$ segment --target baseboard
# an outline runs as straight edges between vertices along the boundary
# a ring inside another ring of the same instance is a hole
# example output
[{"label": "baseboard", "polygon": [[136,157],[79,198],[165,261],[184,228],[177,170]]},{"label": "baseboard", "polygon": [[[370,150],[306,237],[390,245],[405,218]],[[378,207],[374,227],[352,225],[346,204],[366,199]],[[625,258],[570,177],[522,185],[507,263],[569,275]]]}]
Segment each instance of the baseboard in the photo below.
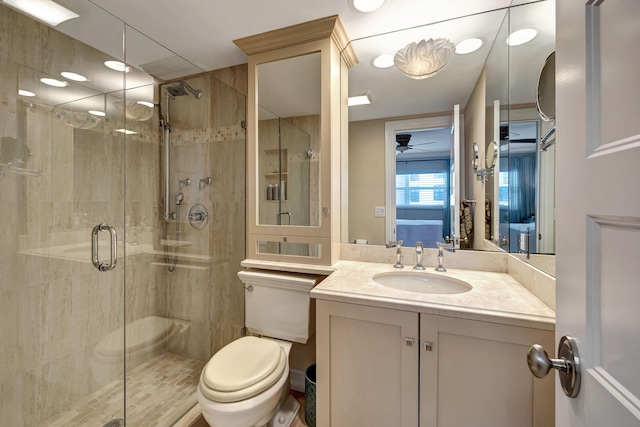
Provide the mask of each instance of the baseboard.
[{"label": "baseboard", "polygon": [[290,381],[291,385],[290,386],[292,390],[304,393],[305,389],[305,372],[301,370],[290,369]]}]

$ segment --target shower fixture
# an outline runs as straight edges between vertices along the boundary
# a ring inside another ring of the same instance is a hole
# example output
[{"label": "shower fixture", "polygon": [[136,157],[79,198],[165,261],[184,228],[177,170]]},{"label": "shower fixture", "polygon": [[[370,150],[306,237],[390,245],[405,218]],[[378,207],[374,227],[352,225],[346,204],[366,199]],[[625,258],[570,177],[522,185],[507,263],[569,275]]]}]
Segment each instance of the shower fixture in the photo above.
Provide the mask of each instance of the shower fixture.
[{"label": "shower fixture", "polygon": [[182,192],[178,192],[180,193],[176,194],[175,201],[176,206],[180,206],[182,202],[184,199],[184,195]]},{"label": "shower fixture", "polygon": [[202,189],[203,184],[206,185],[211,185],[212,183],[212,179],[211,177],[208,177],[200,179],[199,184],[199,189]]},{"label": "shower fixture", "polygon": [[189,178],[185,178],[187,179],[179,180],[179,182],[178,180],[180,189],[182,188],[182,185],[190,186],[191,184],[191,179]]},{"label": "shower fixture", "polygon": [[190,93],[199,100],[202,96],[202,91],[194,89],[187,83],[183,81],[178,81],[165,86],[165,90],[168,95],[173,99],[176,97],[187,95]]}]

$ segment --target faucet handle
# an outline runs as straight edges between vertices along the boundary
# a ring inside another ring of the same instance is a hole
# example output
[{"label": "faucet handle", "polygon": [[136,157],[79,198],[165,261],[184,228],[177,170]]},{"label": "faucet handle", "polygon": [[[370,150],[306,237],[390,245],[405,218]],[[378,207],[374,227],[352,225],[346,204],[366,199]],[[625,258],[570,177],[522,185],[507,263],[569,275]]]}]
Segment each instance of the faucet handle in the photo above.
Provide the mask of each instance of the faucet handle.
[{"label": "faucet handle", "polygon": [[389,241],[386,245],[387,248],[400,247],[402,246],[403,242],[403,240],[399,240],[395,241]]},{"label": "faucet handle", "polygon": [[396,253],[396,262],[393,266],[398,269],[405,268],[402,264],[402,253],[401,249],[403,241],[402,240],[398,240],[396,241],[389,241],[386,246],[387,248],[391,248],[395,247],[397,248]]}]

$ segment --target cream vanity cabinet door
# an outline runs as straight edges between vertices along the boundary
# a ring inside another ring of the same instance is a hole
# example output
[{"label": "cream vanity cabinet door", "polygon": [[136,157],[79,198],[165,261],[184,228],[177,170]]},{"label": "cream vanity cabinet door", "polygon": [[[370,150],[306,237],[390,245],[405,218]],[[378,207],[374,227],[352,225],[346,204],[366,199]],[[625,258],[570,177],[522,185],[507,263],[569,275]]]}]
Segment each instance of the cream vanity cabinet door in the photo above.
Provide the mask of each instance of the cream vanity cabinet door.
[{"label": "cream vanity cabinet door", "polygon": [[317,300],[317,426],[322,427],[352,427],[356,426],[379,427],[414,427],[418,425],[418,379],[419,313]]},{"label": "cream vanity cabinet door", "polygon": [[554,348],[554,332],[543,330],[420,314],[420,427],[457,427],[461,426],[488,427],[549,427],[554,425],[554,383],[551,374],[542,380],[533,377],[529,371],[526,359],[528,348],[534,343],[544,343],[545,348]]}]

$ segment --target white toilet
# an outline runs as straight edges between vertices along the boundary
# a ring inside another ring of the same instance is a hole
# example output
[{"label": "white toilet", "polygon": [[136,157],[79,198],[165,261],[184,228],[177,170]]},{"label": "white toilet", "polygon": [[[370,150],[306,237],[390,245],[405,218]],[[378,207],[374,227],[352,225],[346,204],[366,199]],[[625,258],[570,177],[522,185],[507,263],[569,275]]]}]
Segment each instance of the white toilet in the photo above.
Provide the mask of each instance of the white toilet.
[{"label": "white toilet", "polygon": [[315,311],[308,293],[319,280],[318,276],[259,270],[249,270],[237,273],[245,286],[245,325],[249,333],[262,336],[247,336],[230,343],[215,354],[203,368],[197,392],[197,398],[204,418],[212,427],[256,427],[267,426],[287,427],[291,425],[299,409],[299,403],[289,394],[289,353],[293,342],[304,343],[315,331]]}]

